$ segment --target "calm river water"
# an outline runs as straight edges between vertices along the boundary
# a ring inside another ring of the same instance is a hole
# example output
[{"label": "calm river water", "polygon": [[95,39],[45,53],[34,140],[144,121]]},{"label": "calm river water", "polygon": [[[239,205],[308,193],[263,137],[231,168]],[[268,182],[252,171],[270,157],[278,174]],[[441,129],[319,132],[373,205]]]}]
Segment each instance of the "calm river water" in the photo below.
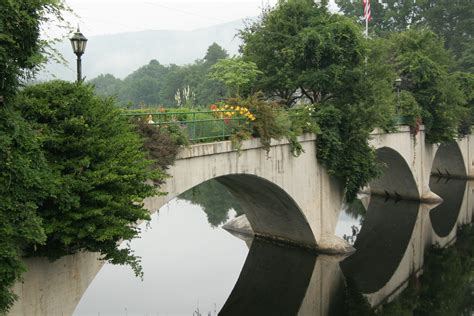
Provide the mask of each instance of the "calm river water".
[{"label": "calm river water", "polygon": [[153,215],[151,223],[143,228],[141,238],[132,242],[132,247],[142,259],[144,280],[137,279],[129,268],[107,264],[103,267],[89,287],[76,309],[74,315],[206,315],[394,315],[474,315],[474,230],[467,226],[456,236],[458,229],[471,222],[473,213],[473,184],[462,181],[431,178],[431,189],[446,201],[437,207],[404,201],[396,201],[364,196],[341,213],[336,233],[355,246],[357,252],[347,258],[316,255],[297,249],[283,247],[257,239],[247,243],[221,228],[222,224],[242,213],[239,206],[217,182],[204,183],[169,203]]}]

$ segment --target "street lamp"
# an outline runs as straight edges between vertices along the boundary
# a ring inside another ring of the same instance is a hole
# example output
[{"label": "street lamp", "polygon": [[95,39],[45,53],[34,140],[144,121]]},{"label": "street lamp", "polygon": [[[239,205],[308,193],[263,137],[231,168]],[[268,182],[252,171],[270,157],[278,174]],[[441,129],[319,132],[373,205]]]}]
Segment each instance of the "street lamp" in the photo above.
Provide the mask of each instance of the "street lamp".
[{"label": "street lamp", "polygon": [[87,42],[87,38],[80,32],[79,25],[77,29],[77,30],[74,34],[70,39],[73,50],[73,51],[77,56],[77,81],[78,83],[82,81],[82,68],[81,57],[85,50]]},{"label": "street lamp", "polygon": [[402,83],[402,79],[398,77],[398,78],[395,79],[395,84],[397,91],[397,111],[395,112],[399,113],[400,109],[400,92]]}]

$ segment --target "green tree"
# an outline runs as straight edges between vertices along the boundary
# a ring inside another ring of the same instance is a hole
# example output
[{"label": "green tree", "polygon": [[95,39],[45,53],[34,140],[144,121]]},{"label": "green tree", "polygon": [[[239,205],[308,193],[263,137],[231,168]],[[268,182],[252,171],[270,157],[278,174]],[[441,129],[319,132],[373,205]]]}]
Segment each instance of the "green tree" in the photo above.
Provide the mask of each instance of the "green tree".
[{"label": "green tree", "polygon": [[41,26],[49,22],[52,17],[62,22],[61,11],[65,10],[65,6],[62,0],[37,0],[33,1],[25,0],[12,1],[8,0],[0,0],[0,96],[7,98],[15,93],[17,86],[25,79],[29,78],[47,58],[49,42],[39,39]]},{"label": "green tree", "polygon": [[[427,1],[409,1],[387,0],[381,1],[373,0],[370,1],[371,9],[371,15],[372,19],[369,23],[369,30],[371,33],[384,34],[406,30],[411,25],[415,25],[421,20],[420,12],[422,9],[421,4]],[[363,6],[363,1],[345,0],[334,0],[344,14],[355,18],[360,22],[366,21],[363,18],[364,7]]]},{"label": "green tree", "polygon": [[163,83],[169,70],[168,67],[162,65],[156,60],[151,60],[148,65],[142,67],[135,71],[124,79],[122,87],[119,93],[119,99],[121,102],[126,104],[130,102],[137,104],[141,103],[150,104],[161,104],[160,93],[163,86]]},{"label": "green tree", "polygon": [[[447,49],[453,52],[456,59],[471,59],[471,65],[474,58],[474,53],[472,50],[474,43],[474,29],[472,26],[474,19],[474,7],[471,1],[466,0],[456,1],[433,0],[409,1],[386,0],[382,1],[371,1],[372,20],[369,29],[374,33],[380,35],[385,36],[393,32],[398,32],[417,27],[427,27],[443,39]],[[336,2],[344,14],[355,18],[362,22],[363,12],[363,2],[351,0],[336,0]],[[461,63],[460,70],[465,70],[464,66]],[[465,54],[469,50],[469,55]]]},{"label": "green tree", "polygon": [[349,18],[335,14],[330,14],[324,5],[319,5],[310,0],[280,0],[274,9],[264,11],[260,19],[247,27],[239,34],[243,40],[242,52],[244,60],[253,61],[263,73],[256,84],[256,88],[265,92],[268,98],[280,97],[290,107],[298,100],[316,104],[316,120],[321,129],[317,144],[318,148],[318,157],[325,165],[330,174],[339,178],[346,187],[348,200],[354,199],[357,191],[378,173],[374,150],[368,145],[369,134],[376,127],[390,128],[394,108],[392,83],[396,75],[384,59],[388,48],[384,45],[374,45],[369,47],[360,27]]},{"label": "green tree", "polygon": [[93,85],[97,94],[104,96],[118,96],[123,81],[119,79],[110,74],[102,74],[88,82]]},{"label": "green tree", "polygon": [[25,120],[10,105],[0,106],[0,314],[5,313],[14,302],[15,296],[11,291],[11,287],[20,279],[21,275],[26,269],[22,261],[22,255],[26,248],[44,244],[46,238],[41,217],[37,213],[37,205],[43,201],[52,191],[51,183],[52,177],[39,144],[37,133],[33,132]]},{"label": "green tree", "polygon": [[130,240],[138,235],[140,230],[135,224],[140,221],[149,219],[148,211],[143,208],[142,199],[157,193],[155,187],[145,181],[152,179],[159,180],[163,175],[158,171],[152,171],[150,167],[153,161],[146,159],[143,142],[131,125],[122,117],[110,98],[106,99],[95,96],[92,87],[59,81],[27,87],[18,95],[17,104],[23,115],[33,126],[37,132],[48,163],[53,173],[55,190],[41,202],[36,213],[41,217],[47,238],[45,244],[37,247],[30,247],[26,253],[32,256],[46,256],[52,259],[82,251],[99,252],[104,259],[114,264],[129,264],[134,270],[136,274],[140,274],[139,260],[128,247],[119,247],[119,242]]},{"label": "green tree", "polygon": [[47,57],[48,42],[39,39],[40,27],[56,17],[61,22],[61,12],[64,8],[63,2],[56,0],[31,1],[27,0],[0,0],[0,100],[0,132],[0,314],[6,313],[16,299],[10,288],[20,279],[25,267],[21,258],[26,248],[45,243],[46,238],[41,217],[36,213],[37,206],[51,191],[51,174],[38,141],[38,136],[16,110],[12,103],[19,86],[22,82],[33,74]]},{"label": "green tree", "polygon": [[228,53],[220,46],[217,43],[213,42],[208,48],[205,56],[204,59],[206,66],[211,66],[217,62],[218,60],[228,58]]},{"label": "green tree", "polygon": [[168,66],[161,65],[158,61],[152,60],[149,64],[139,68],[123,80],[118,79],[109,74],[105,75],[100,75],[89,82],[94,85],[97,93],[103,96],[116,96],[118,104],[122,106],[144,104],[153,106],[161,105],[170,107],[176,105],[175,96],[178,90],[183,91],[184,88],[189,89],[194,92],[195,96],[194,100],[196,105],[207,105],[213,102],[217,99],[225,96],[226,89],[223,83],[211,79],[207,77],[211,67],[219,60],[227,57],[227,52],[214,42],[208,49],[206,54],[203,60],[199,59],[192,64],[188,65],[180,66],[172,64]]},{"label": "green tree", "polygon": [[435,143],[452,141],[457,135],[462,117],[466,115],[466,100],[455,77],[448,72],[453,63],[452,57],[444,47],[443,42],[433,32],[425,30],[409,30],[404,32],[394,34],[390,37],[391,45],[391,55],[386,58],[392,61],[396,71],[403,80],[402,89],[411,93],[423,110],[422,117],[426,130],[428,140]]},{"label": "green tree", "polygon": [[[257,83],[257,88],[262,90],[270,97],[278,96],[290,106],[300,99],[305,99],[310,103],[318,103],[328,101],[349,104],[368,93],[362,90],[372,87],[367,82],[370,76],[366,76],[365,61],[368,51],[361,34],[361,30],[349,19],[336,14],[330,14],[326,8],[308,0],[279,1],[274,10],[264,12],[260,21],[250,25],[239,34],[245,43],[241,48],[245,60],[253,61],[263,73]],[[386,92],[386,87],[382,90]]]},{"label": "green tree", "polygon": [[262,73],[258,68],[256,64],[250,61],[244,61],[240,56],[227,59],[222,59],[212,66],[208,76],[211,79],[219,81],[225,84],[228,90],[228,94],[233,97],[242,95],[240,93],[246,93],[248,94],[253,83],[256,79],[258,75]]}]

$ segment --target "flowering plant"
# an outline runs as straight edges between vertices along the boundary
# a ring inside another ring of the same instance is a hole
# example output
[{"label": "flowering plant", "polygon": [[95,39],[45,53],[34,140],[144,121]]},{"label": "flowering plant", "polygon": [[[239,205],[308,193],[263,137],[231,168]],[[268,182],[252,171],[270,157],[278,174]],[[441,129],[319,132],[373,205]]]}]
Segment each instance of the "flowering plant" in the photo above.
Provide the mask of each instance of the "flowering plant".
[{"label": "flowering plant", "polygon": [[235,106],[224,104],[226,105],[219,106],[215,104],[211,104],[210,108],[214,113],[215,116],[223,118],[231,118],[238,115],[242,116],[246,118],[250,121],[255,121],[256,117],[249,111],[249,109],[243,106],[235,105]]}]

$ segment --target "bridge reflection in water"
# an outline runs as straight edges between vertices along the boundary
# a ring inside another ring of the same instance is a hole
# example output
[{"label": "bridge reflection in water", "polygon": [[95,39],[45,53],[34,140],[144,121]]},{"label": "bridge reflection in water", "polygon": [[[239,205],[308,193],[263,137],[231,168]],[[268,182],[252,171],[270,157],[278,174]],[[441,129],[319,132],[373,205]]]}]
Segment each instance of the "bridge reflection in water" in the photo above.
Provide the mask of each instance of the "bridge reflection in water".
[{"label": "bridge reflection in water", "polygon": [[[339,261],[336,257],[319,256],[297,249],[282,248],[267,241],[256,239],[251,243],[250,251],[237,283],[221,311],[220,315],[343,315],[347,314],[368,313],[395,299],[408,285],[410,280],[418,280],[422,273],[425,256],[429,256],[431,246],[436,245],[446,247],[455,242],[457,230],[460,226],[471,222],[473,213],[472,202],[474,185],[463,180],[449,180],[432,177],[430,185],[433,191],[444,199],[444,203],[434,207],[410,201],[400,201],[388,200],[378,197],[372,197],[362,221],[362,227],[355,240],[354,247],[358,250],[353,255]],[[358,301],[350,295],[358,297],[360,306],[354,306]],[[422,286],[430,287],[429,283]]]},{"label": "bridge reflection in water", "polygon": [[[300,248],[283,247],[267,240],[243,238],[249,248],[249,252],[233,290],[220,288],[223,299],[211,314],[231,315],[370,315],[377,309],[388,308],[384,305],[396,299],[411,282],[418,288],[431,286],[423,282],[423,267],[433,245],[444,247],[451,245],[456,241],[456,234],[459,227],[472,222],[474,182],[459,180],[450,180],[432,177],[430,183],[432,191],[443,198],[444,202],[436,206],[414,202],[366,196],[364,203],[358,202],[341,215],[337,231],[340,235],[352,240],[357,251],[348,257],[318,255]],[[229,219],[228,209],[234,208],[238,215],[242,214],[241,208],[224,192],[219,184],[211,181],[187,192],[180,197],[197,205],[204,210],[211,226],[216,227]],[[90,303],[90,288],[76,311],[76,315],[84,315],[84,305]],[[177,291],[168,287],[159,293],[160,300],[166,299],[167,293]],[[204,279],[197,281],[203,287],[207,286]],[[110,295],[94,291],[94,295]],[[157,260],[171,260],[165,257]],[[201,315],[208,315],[207,310]],[[136,315],[129,311],[128,315]]]}]

